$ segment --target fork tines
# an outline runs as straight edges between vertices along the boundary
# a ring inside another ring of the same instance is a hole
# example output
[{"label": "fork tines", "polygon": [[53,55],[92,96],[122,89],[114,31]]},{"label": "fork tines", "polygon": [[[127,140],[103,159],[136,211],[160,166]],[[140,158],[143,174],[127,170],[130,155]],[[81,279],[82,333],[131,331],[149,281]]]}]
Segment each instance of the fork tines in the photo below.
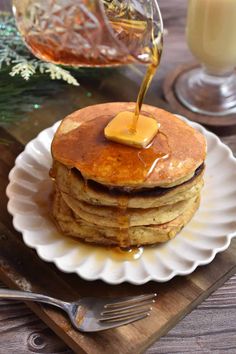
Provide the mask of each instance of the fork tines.
[{"label": "fork tines", "polygon": [[146,295],[142,295],[133,297],[122,298],[117,298],[113,299],[109,304],[104,305],[104,311],[101,312],[101,317],[99,320],[104,323],[105,322],[120,322],[124,324],[130,323],[146,317],[150,315],[150,311],[153,310],[151,306],[155,301],[156,294],[150,294]]}]

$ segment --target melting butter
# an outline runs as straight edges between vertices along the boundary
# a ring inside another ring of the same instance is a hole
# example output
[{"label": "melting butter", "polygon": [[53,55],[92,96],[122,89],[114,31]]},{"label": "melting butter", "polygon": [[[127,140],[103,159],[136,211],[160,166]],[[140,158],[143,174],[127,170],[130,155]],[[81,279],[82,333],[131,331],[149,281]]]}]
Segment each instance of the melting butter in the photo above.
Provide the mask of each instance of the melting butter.
[{"label": "melting butter", "polygon": [[149,144],[157,133],[159,129],[160,125],[154,118],[148,117],[143,115],[139,115],[135,131],[133,128],[134,112],[124,111],[116,115],[107,125],[104,130],[105,137],[110,140],[123,144],[131,146],[138,148],[144,148],[149,145]]}]

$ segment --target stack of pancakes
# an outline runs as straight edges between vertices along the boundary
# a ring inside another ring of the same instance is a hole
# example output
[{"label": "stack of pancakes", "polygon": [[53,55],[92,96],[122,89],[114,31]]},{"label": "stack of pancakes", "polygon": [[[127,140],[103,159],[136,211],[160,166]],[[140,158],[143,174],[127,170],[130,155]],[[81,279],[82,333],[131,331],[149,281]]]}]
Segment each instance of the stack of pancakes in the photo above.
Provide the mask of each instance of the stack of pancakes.
[{"label": "stack of pancakes", "polygon": [[151,106],[143,105],[142,114],[154,117],[160,124],[160,130],[149,147],[145,149],[139,149],[109,141],[104,136],[104,128],[115,115],[122,111],[134,111],[134,103],[108,103],[88,107],[75,112],[64,119],[58,129],[52,143],[53,166],[50,173],[55,182],[55,190],[53,204],[53,215],[60,230],[66,235],[76,237],[87,242],[124,247],[153,244],[166,241],[174,237],[180,229],[190,221],[199,205],[200,199],[200,193],[203,183],[204,162],[206,154],[206,145],[204,136],[170,113]]}]

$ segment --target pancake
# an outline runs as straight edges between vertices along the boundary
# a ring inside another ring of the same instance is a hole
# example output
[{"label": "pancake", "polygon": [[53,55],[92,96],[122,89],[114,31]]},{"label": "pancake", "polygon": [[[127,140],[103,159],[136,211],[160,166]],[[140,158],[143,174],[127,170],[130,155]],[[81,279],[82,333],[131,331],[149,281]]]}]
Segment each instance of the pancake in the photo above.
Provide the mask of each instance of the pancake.
[{"label": "pancake", "polygon": [[73,169],[69,169],[60,163],[55,162],[53,168],[53,176],[55,179],[57,187],[63,192],[78,200],[95,205],[100,205],[118,207],[120,206],[120,200],[127,199],[127,208],[152,208],[170,204],[174,204],[183,200],[191,199],[200,192],[203,186],[203,178],[204,168],[203,164],[196,172],[198,172],[188,181],[176,187],[162,188],[152,188],[135,190],[131,192],[124,188],[122,189],[110,189],[103,185],[89,181],[85,181],[80,173],[77,172]]},{"label": "pancake", "polygon": [[81,202],[77,200],[65,193],[60,193],[64,201],[74,213],[76,217],[78,217],[93,224],[100,226],[113,227],[118,227],[123,228],[129,226],[129,227],[134,226],[145,225],[162,224],[170,221],[174,219],[183,213],[192,203],[192,199],[194,198],[181,201],[176,203],[163,206],[156,208],[140,209],[134,208],[136,209],[128,208],[125,211],[125,217],[123,210],[119,208],[99,206],[92,205],[87,203]]},{"label": "pancake", "polygon": [[113,246],[127,247],[141,245],[149,245],[161,242],[166,242],[175,236],[191,219],[199,206],[200,198],[198,197],[192,199],[191,204],[184,212],[172,221],[160,225],[138,226],[130,227],[125,230],[119,228],[100,226],[95,225],[75,216],[72,210],[66,204],[58,191],[54,194],[53,205],[53,209],[52,211],[58,227],[61,232],[66,235],[76,237],[86,242]]},{"label": "pancake", "polygon": [[179,185],[193,177],[196,170],[205,160],[206,152],[206,144],[203,135],[170,113],[152,106],[142,105],[142,113],[154,117],[160,124],[160,130],[153,140],[151,147],[147,149],[138,149],[106,140],[103,131],[108,122],[119,112],[134,110],[135,103],[107,103],[94,106],[90,106],[75,112],[68,116],[63,120],[54,137],[51,148],[53,159],[70,168],[77,168],[85,179],[90,179],[106,186],[116,186],[128,188],[138,188],[171,187]]},{"label": "pancake", "polygon": [[160,129],[148,147],[140,149],[124,145],[107,140],[104,136],[104,129],[114,116],[121,111],[134,111],[135,103],[108,103],[88,107],[75,112],[64,119],[55,134],[51,148],[53,164],[50,174],[55,183],[55,190],[52,211],[57,227],[66,235],[71,236],[87,242],[111,246],[128,247],[154,244],[167,241],[175,236],[192,218],[200,203],[200,193],[203,186],[204,162],[206,155],[206,143],[203,135],[170,113],[154,107],[142,105],[142,114],[155,118],[160,124]]}]

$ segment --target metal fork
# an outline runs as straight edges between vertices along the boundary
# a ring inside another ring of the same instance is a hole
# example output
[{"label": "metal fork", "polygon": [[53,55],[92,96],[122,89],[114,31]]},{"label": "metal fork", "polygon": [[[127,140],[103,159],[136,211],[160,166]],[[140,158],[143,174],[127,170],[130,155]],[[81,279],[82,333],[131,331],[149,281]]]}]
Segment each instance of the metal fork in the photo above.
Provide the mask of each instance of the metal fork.
[{"label": "metal fork", "polygon": [[46,303],[60,308],[66,312],[75,328],[83,332],[92,332],[104,330],[121,326],[140,320],[150,315],[151,306],[155,301],[156,294],[152,294],[129,297],[103,298],[97,298],[93,297],[85,298],[75,302],[67,302],[41,294],[29,292],[19,291],[4,289],[0,289],[0,299],[7,299],[27,301],[33,301]]}]

